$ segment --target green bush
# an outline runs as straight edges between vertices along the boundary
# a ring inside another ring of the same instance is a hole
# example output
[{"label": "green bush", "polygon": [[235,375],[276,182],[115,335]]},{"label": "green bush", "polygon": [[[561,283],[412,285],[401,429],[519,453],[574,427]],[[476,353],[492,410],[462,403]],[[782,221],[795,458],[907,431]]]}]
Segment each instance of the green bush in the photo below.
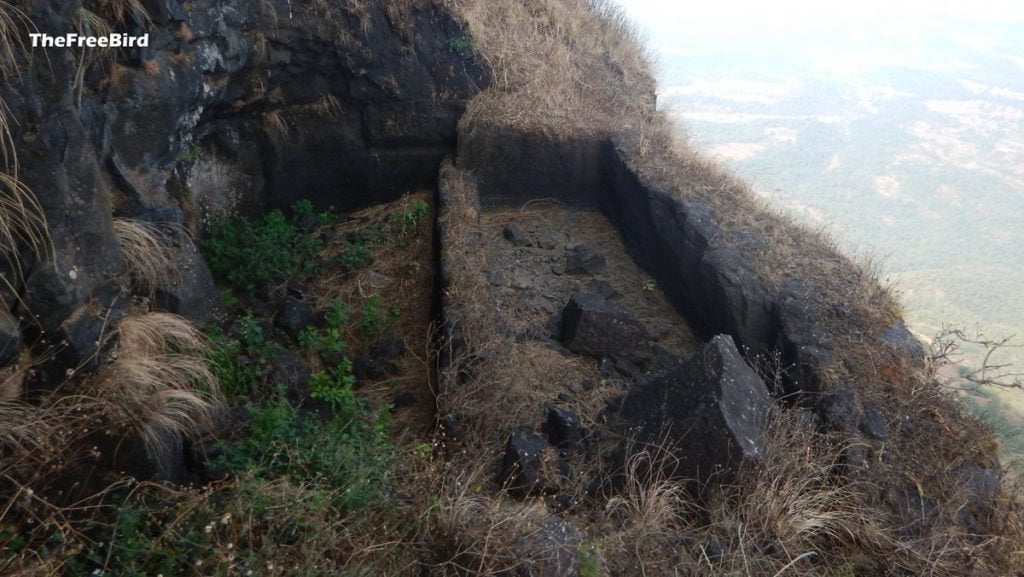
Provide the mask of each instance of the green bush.
[{"label": "green bush", "polygon": [[335,262],[347,270],[352,271],[359,270],[373,264],[373,256],[371,248],[364,242],[346,242],[343,247],[341,253],[335,257]]},{"label": "green bush", "polygon": [[304,350],[317,353],[323,356],[342,353],[347,348],[347,344],[342,337],[342,331],[349,319],[350,315],[349,308],[339,300],[335,299],[328,308],[325,319],[327,325],[322,329],[312,326],[307,327],[301,331],[297,338],[299,344]]},{"label": "green bush", "polygon": [[251,294],[299,274],[311,274],[317,270],[316,256],[323,244],[316,234],[301,231],[295,224],[295,219],[304,212],[313,210],[310,204],[300,202],[295,205],[293,212],[296,216],[289,220],[280,210],[270,211],[257,222],[252,222],[244,216],[226,216],[217,219],[211,224],[208,237],[202,244],[203,253],[212,272],[220,281],[228,283],[234,289]]},{"label": "green bush", "polygon": [[[227,334],[219,325],[211,324],[206,330],[208,346],[205,352],[205,358],[210,369],[219,381],[221,389],[228,398],[250,395],[255,392],[255,387],[259,383],[263,365],[277,355],[273,344],[267,340],[262,327],[250,311],[236,322],[233,334]],[[243,358],[248,360],[242,363]]]},{"label": "green bush", "polygon": [[407,208],[399,213],[391,215],[389,220],[393,228],[397,228],[398,235],[404,235],[416,227],[419,223],[429,212],[429,206],[424,200],[416,200]]},{"label": "green bush", "polygon": [[344,359],[335,367],[329,371],[320,371],[310,376],[311,397],[329,403],[334,410],[343,410],[354,405],[357,401],[353,388],[357,381],[352,372],[352,362],[348,359]]},{"label": "green bush", "polygon": [[309,326],[301,331],[297,338],[299,344],[304,350],[317,353],[322,356],[326,356],[343,352],[347,347],[347,343],[343,339],[339,329],[331,327],[322,330],[312,326]]},{"label": "green bush", "polygon": [[361,332],[366,336],[372,338],[376,338],[384,335],[393,325],[398,320],[400,312],[397,307],[393,307],[386,311],[384,309],[379,295],[373,295],[366,300],[360,310],[361,319],[359,327]]},{"label": "green bush", "polygon": [[392,449],[387,437],[389,418],[387,407],[379,411],[372,410],[352,390],[350,385],[341,384],[331,375],[327,384],[333,415],[327,420],[300,414],[295,408],[280,400],[274,401],[253,409],[250,436],[243,442],[225,447],[220,464],[229,471],[242,472],[265,478],[284,476],[295,482],[337,490],[345,496],[339,507],[346,511],[354,511],[378,502],[386,497],[388,478],[388,459]]},{"label": "green bush", "polygon": [[219,381],[221,390],[228,398],[251,394],[259,380],[259,367],[254,364],[243,364],[239,362],[239,357],[245,353],[244,347],[240,341],[226,334],[217,326],[212,326],[207,330],[208,346],[205,352],[206,361],[210,369]]}]

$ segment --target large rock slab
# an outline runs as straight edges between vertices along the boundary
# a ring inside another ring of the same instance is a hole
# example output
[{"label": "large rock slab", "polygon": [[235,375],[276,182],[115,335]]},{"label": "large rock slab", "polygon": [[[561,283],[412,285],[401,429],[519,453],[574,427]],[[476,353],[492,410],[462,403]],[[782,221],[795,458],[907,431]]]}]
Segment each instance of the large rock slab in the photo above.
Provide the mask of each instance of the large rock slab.
[{"label": "large rock slab", "polygon": [[577,294],[572,297],[562,313],[562,341],[571,352],[598,357],[610,357],[618,359],[631,359],[641,352],[649,339],[648,332],[642,323],[625,308],[597,294]]},{"label": "large rock slab", "polygon": [[639,443],[668,443],[678,461],[666,473],[676,477],[697,480],[704,483],[710,480],[727,481],[742,464],[762,460],[765,449],[765,424],[772,405],[764,383],[743,360],[730,337],[719,334],[684,365],[635,389],[624,400],[620,414],[629,424]]}]

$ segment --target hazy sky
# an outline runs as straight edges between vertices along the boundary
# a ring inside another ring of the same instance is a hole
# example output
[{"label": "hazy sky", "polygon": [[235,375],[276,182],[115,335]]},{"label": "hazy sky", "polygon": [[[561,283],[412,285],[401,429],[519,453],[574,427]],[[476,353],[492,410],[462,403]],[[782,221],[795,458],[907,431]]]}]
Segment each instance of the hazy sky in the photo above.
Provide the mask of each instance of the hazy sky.
[{"label": "hazy sky", "polygon": [[[748,73],[757,70],[759,59],[774,70],[790,66],[789,73],[822,73],[855,74],[877,66],[904,65],[917,68],[955,68],[962,47],[1024,65],[1024,2],[995,2],[988,0],[945,2],[933,0],[860,0],[856,2],[834,2],[827,0],[778,0],[758,3],[739,0],[717,0],[685,3],[678,0],[616,0],[640,28],[653,52],[659,56],[662,81],[672,84],[680,65],[675,56],[690,57],[690,63],[701,62],[714,66],[718,55],[727,55],[727,59],[749,61]],[[807,70],[793,70],[794,64]]]},{"label": "hazy sky", "polygon": [[682,2],[678,0],[617,0],[635,20],[654,35],[693,33],[704,35],[737,35],[759,30],[789,30],[822,29],[839,26],[849,28],[865,26],[905,27],[909,24],[935,18],[995,22],[1024,21],[1024,2],[981,0],[949,2],[938,0],[860,0],[856,2],[835,2],[828,0],[775,0],[771,2],[752,2],[748,0],[718,0],[698,2]]}]

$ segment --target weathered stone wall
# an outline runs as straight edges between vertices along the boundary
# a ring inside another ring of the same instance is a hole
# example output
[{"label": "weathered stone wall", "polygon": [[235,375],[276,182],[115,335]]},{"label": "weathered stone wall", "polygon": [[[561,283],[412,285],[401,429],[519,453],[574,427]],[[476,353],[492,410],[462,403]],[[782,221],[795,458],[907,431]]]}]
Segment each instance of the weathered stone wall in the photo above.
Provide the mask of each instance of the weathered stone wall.
[{"label": "weathered stone wall", "polygon": [[[469,129],[460,148],[459,167],[476,175],[482,207],[518,205],[537,198],[552,198],[574,205],[600,208],[618,228],[634,259],[653,276],[697,334],[707,339],[717,334],[729,334],[752,365],[758,357],[779,352],[781,365],[789,368],[779,386],[787,393],[823,391],[827,373],[837,367],[843,343],[829,341],[834,335],[825,327],[851,308],[822,294],[812,279],[788,280],[777,286],[756,273],[751,256],[740,246],[731,246],[719,241],[725,232],[713,211],[699,199],[680,196],[641,176],[630,148],[620,143],[629,137],[609,136],[559,140],[542,135],[519,133],[512,129],[477,125]],[[923,353],[920,346],[901,323],[867,336],[878,340],[879,347],[917,362]],[[746,238],[744,245],[763,247],[770,239]],[[852,329],[864,324],[848,317],[843,322]]]},{"label": "weathered stone wall", "polygon": [[487,208],[519,206],[531,200],[550,198],[581,206],[597,206],[602,196],[598,192],[605,188],[604,175],[601,169],[602,141],[599,137],[587,138],[568,138],[482,123],[473,123],[460,133],[458,164],[470,168],[480,185],[482,205]]}]

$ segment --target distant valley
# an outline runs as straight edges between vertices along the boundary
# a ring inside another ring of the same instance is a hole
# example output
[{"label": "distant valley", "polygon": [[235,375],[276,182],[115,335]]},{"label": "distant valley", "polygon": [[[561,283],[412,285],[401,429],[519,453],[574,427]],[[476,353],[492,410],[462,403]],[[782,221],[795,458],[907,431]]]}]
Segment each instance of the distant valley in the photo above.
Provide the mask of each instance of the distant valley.
[{"label": "distant valley", "polygon": [[[828,40],[812,36],[795,40],[780,37],[776,43],[709,42],[709,51],[668,50],[661,55],[663,74],[659,105],[679,118],[689,140],[752,182],[757,192],[810,225],[824,227],[855,255],[879,261],[883,274],[901,292],[912,328],[925,338],[936,334],[945,322],[982,330],[989,336],[1018,335],[1017,344],[1024,344],[1024,49],[1024,32],[999,36],[966,33],[940,22],[918,28],[911,40],[894,33],[889,44],[863,45],[853,31]],[[1008,446],[1024,453],[1024,391],[987,397],[971,397],[976,407],[1009,435]],[[1024,370],[1024,349],[1008,350],[1000,359]],[[835,49],[837,42],[849,44],[849,51]],[[978,363],[978,357],[969,355],[964,364]]]}]

